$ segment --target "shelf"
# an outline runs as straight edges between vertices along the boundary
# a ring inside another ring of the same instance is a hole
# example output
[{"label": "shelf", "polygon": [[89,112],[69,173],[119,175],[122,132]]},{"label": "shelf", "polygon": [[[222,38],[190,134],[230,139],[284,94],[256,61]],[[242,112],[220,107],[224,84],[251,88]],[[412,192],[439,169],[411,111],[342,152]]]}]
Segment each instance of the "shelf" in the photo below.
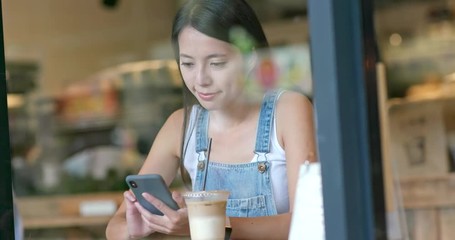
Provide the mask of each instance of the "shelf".
[{"label": "shelf", "polygon": [[91,119],[74,121],[75,122],[63,121],[62,120],[56,125],[56,129],[58,133],[79,133],[104,130],[114,128],[116,124],[118,124],[119,120],[119,116],[114,118],[95,118]]},{"label": "shelf", "polygon": [[418,177],[409,177],[400,179],[400,194],[403,200],[404,209],[440,208],[455,207],[455,173],[440,176]]},{"label": "shelf", "polygon": [[26,230],[36,229],[57,228],[81,227],[88,226],[103,225],[107,225],[108,221],[110,220],[111,216],[106,217],[55,217],[33,218],[27,218],[23,219],[23,225]]},{"label": "shelf", "polygon": [[51,196],[23,197],[17,197],[16,202],[19,211],[22,218],[24,229],[38,229],[61,228],[87,226],[102,225],[106,225],[113,214],[111,214],[100,216],[80,216],[79,207],[82,202],[95,201],[114,201],[118,208],[123,200],[123,192],[105,192],[103,193],[99,193]]},{"label": "shelf", "polygon": [[427,103],[432,102],[440,102],[451,101],[455,101],[455,95],[450,95],[452,96],[444,96],[430,97],[415,99],[398,98],[394,99],[390,99],[387,104],[388,104],[389,108],[391,108],[404,105],[410,105]]}]

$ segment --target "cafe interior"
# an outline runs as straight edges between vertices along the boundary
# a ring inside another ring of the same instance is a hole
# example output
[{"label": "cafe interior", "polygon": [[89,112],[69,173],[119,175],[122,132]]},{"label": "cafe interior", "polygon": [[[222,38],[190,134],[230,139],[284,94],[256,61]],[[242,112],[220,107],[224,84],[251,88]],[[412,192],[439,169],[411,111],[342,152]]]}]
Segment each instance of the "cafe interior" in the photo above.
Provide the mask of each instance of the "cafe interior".
[{"label": "cafe interior", "polygon": [[[128,189],[124,177],[139,170],[159,129],[170,114],[182,106],[182,84],[170,42],[170,31],[174,14],[184,0],[139,0],[133,1],[115,0],[72,1],[68,0],[2,0],[4,44],[7,84],[7,100],[11,154],[11,170],[15,203],[23,232],[23,239],[104,239],[107,222],[123,200],[122,192]],[[388,240],[444,240],[455,239],[455,191],[453,187],[455,166],[455,0],[375,0],[373,14],[375,38],[379,59],[377,68],[378,94],[382,149],[385,207]],[[313,95],[308,2],[304,0],[247,0],[258,14],[272,48],[275,64],[280,68],[282,77],[280,84],[297,88],[311,99]],[[182,180],[177,177],[169,188],[177,189],[184,188]]]}]

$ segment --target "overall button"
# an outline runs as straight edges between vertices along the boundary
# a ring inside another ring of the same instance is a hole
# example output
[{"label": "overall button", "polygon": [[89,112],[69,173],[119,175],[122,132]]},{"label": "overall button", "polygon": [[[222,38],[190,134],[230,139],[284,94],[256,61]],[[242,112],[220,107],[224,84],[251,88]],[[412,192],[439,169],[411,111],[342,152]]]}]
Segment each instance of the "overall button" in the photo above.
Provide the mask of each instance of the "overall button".
[{"label": "overall button", "polygon": [[203,161],[199,161],[197,167],[199,170],[204,170],[205,164],[205,162]]},{"label": "overall button", "polygon": [[258,166],[258,170],[260,173],[264,173],[267,169],[266,164],[264,163],[259,163]]}]

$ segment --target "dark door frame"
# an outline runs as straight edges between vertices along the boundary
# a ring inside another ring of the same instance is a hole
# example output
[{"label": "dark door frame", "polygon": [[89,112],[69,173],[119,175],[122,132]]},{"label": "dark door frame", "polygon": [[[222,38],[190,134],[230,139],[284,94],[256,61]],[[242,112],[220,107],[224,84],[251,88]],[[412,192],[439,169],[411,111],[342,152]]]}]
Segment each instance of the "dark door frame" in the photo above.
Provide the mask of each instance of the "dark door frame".
[{"label": "dark door frame", "polygon": [[[317,131],[319,155],[322,163],[323,188],[325,211],[326,239],[349,240],[386,239],[384,198],[382,180],[382,171],[375,71],[375,64],[378,60],[374,35],[372,3],[368,0],[308,0],[311,44],[312,72],[314,83],[314,97],[317,120]],[[3,82],[0,86],[0,132],[2,136],[0,143],[0,239],[14,239],[14,227],[10,149],[7,104],[2,12],[0,10],[0,54],[0,74]]]},{"label": "dark door frame", "polygon": [[4,48],[3,25],[3,19],[1,1],[0,2],[0,78],[2,82],[0,85],[0,132],[1,136],[0,145],[0,239],[14,239],[14,217],[13,210],[12,187],[11,156],[10,151],[9,130],[8,117],[6,79],[5,59]]},{"label": "dark door frame", "polygon": [[318,148],[322,171],[326,235],[326,239],[354,240],[387,239],[380,139],[379,118],[376,82],[376,65],[378,57],[373,20],[373,7],[372,0],[308,0],[313,86],[313,91],[316,113]]}]

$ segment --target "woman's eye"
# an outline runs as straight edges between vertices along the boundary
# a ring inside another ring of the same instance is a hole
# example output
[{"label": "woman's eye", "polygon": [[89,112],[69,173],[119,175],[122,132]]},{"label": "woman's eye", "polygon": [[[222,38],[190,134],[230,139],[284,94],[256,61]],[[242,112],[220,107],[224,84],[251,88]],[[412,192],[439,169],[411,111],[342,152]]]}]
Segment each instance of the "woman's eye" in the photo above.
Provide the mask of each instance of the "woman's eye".
[{"label": "woman's eye", "polygon": [[222,67],[226,65],[226,62],[212,62],[211,65],[215,67]]},{"label": "woman's eye", "polygon": [[188,67],[190,67],[194,65],[193,63],[189,62],[181,62],[181,66]]}]

